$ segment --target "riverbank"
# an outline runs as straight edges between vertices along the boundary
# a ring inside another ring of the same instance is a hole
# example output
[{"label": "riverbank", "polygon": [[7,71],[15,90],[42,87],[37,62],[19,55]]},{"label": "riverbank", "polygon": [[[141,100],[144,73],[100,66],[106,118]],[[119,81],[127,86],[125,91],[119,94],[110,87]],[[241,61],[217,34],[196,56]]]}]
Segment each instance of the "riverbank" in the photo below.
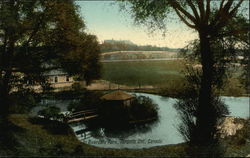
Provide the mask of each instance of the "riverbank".
[{"label": "riverbank", "polygon": [[[123,156],[121,157],[130,156],[134,156],[138,157],[143,156],[160,156],[179,157],[185,155],[185,151],[184,150],[186,146],[185,144],[181,144],[165,146],[156,147],[145,149],[135,150],[137,149],[108,149],[100,148],[88,145],[81,142],[76,138],[73,132],[66,134],[60,133],[56,133],[49,129],[48,126],[53,126],[53,122],[47,122],[47,124],[43,124],[32,122],[30,118],[26,115],[20,115],[14,114],[9,117],[11,122],[22,130],[14,133],[14,137],[18,142],[14,148],[17,150],[10,150],[0,151],[0,156]],[[0,148],[2,149],[3,144],[0,144]],[[68,131],[70,128],[68,126]]]},{"label": "riverbank", "polygon": [[[42,124],[36,121],[32,121],[27,115],[21,115],[13,114],[8,118],[14,125],[20,129],[20,130],[13,132],[14,137],[17,141],[16,145],[14,146],[12,150],[4,148],[4,144],[0,144],[0,156],[66,156],[118,156],[123,157],[127,156],[144,157],[151,156],[158,157],[162,156],[167,157],[181,157],[186,156],[185,149],[188,146],[185,144],[179,144],[173,145],[159,146],[145,149],[110,149],[100,148],[92,146],[79,142],[73,133],[74,132],[62,133],[56,133],[47,126],[53,126],[53,122],[49,121],[45,124]],[[224,141],[227,145],[224,155],[228,157],[232,156],[237,157],[244,157],[250,153],[250,138],[249,134],[250,124],[249,120],[244,122],[244,127],[236,133],[236,135],[228,138]],[[70,130],[70,128],[66,126],[66,130]],[[245,141],[240,141],[243,137]]]}]

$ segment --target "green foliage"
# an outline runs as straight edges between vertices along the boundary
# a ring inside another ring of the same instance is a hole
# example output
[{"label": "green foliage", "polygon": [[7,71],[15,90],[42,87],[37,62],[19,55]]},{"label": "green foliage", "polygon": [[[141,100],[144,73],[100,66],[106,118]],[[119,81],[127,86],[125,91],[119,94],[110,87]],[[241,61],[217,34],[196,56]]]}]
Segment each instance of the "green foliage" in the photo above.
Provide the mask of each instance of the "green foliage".
[{"label": "green foliage", "polygon": [[120,3],[121,7],[122,8],[128,10],[128,12],[130,12],[134,18],[136,23],[139,24],[144,24],[148,27],[154,30],[159,28],[161,29],[165,29],[165,21],[167,17],[167,14],[170,13],[171,8],[168,1],[159,1],[155,0],[151,1],[143,0],[139,1],[127,0],[129,1],[123,0],[119,0],[123,2],[124,3]]},{"label": "green foliage", "polygon": [[39,111],[38,110],[38,115],[44,116],[46,119],[57,119],[59,116],[60,108],[53,106],[47,106],[47,107]]},{"label": "green foliage", "polygon": [[100,46],[101,52],[105,52],[122,51],[164,51],[179,52],[179,49],[175,49],[166,47],[159,47],[150,45],[140,46],[135,44],[130,41],[123,41],[109,40],[105,40]]},{"label": "green foliage", "polygon": [[[73,134],[73,132],[66,123],[60,122],[55,120],[51,120],[47,118],[43,119],[45,118],[33,117],[31,118],[29,118],[29,122],[36,125],[40,125],[44,128],[42,129],[46,129],[49,133],[59,135],[69,135]],[[52,117],[55,116],[54,114]]]},{"label": "green foliage", "polygon": [[146,123],[150,121],[153,121],[158,119],[158,105],[153,102],[149,97],[141,96],[137,96],[132,100],[130,105],[126,105],[121,101],[103,101],[98,108],[98,111],[100,119],[99,119],[101,124],[106,127],[117,128],[125,128],[133,124],[134,123],[136,124],[137,122],[142,124]]},{"label": "green foliage", "polygon": [[183,79],[179,78],[181,79],[172,80],[167,82],[167,84],[163,85],[162,86],[159,93],[162,95],[172,97],[178,97],[178,98],[186,95],[187,92],[190,85],[189,85],[185,79]]},{"label": "green foliage", "polygon": [[24,91],[17,92],[13,94],[11,98],[12,102],[12,105],[9,110],[10,110],[11,113],[26,114],[30,112],[32,108],[38,106],[38,102],[39,102],[41,98],[42,97],[38,94],[33,93],[35,92],[29,91],[24,90]]},{"label": "green foliage", "polygon": [[137,96],[132,102],[130,107],[129,110],[129,119],[132,120],[144,120],[154,118],[158,118],[158,105],[153,102],[149,97],[141,96]]},{"label": "green foliage", "polygon": [[8,113],[8,108],[11,103],[10,94],[14,88],[17,91],[22,91],[26,89],[32,89],[32,85],[42,85],[42,87],[48,89],[48,78],[43,75],[49,71],[56,69],[62,69],[70,74],[78,77],[78,79],[85,79],[89,83],[94,79],[98,78],[100,74],[99,53],[100,52],[96,36],[85,33],[85,25],[78,12],[77,7],[73,1],[67,0],[58,0],[54,1],[46,0],[36,0],[32,1],[20,0],[18,1],[1,1],[0,4],[0,86],[0,101],[5,107],[0,111],[4,113]]},{"label": "green foliage", "polygon": [[225,95],[230,96],[244,96],[242,95],[247,94],[247,87],[245,87],[241,82],[240,84],[240,79],[236,78],[229,78],[226,84],[224,85],[222,93]]},{"label": "green foliage", "polygon": [[[197,122],[199,118],[200,120],[199,111],[199,102],[198,97],[194,95],[194,96],[191,97],[189,93],[188,97],[180,99],[179,100],[175,105],[175,107],[178,111],[179,116],[183,122],[179,125],[178,129],[180,133],[181,133],[183,137],[191,146],[196,145],[199,140],[199,138],[195,136],[200,135],[196,133],[199,133],[204,132],[200,127],[199,129],[199,125]],[[225,105],[218,96],[213,96],[211,105],[213,105],[213,108],[209,107],[211,108],[206,109],[206,112],[210,114],[210,118],[206,118],[210,121],[208,122],[213,122],[213,125],[212,123],[208,125],[206,125],[211,131],[211,137],[213,137],[212,141],[211,142],[211,138],[204,138],[209,140],[206,143],[210,145],[213,150],[217,149],[217,142],[218,138],[216,136],[215,138],[216,130],[216,126],[213,126],[214,123],[215,125],[219,119],[220,118],[225,115],[228,115],[229,113],[226,103]],[[188,92],[192,94],[192,90]],[[209,150],[205,151],[209,153]]]},{"label": "green foliage", "polygon": [[76,111],[80,111],[88,109],[93,109],[98,108],[101,104],[102,102],[100,98],[103,94],[100,92],[86,91],[82,91],[80,96],[79,101],[72,102],[67,108],[68,110],[73,112]]}]

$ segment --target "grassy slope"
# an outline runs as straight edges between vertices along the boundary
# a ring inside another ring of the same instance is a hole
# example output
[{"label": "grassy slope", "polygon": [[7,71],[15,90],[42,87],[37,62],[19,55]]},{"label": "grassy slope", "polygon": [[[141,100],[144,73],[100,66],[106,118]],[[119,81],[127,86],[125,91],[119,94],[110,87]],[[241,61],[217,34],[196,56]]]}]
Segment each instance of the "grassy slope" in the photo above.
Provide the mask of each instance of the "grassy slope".
[{"label": "grassy slope", "polygon": [[[10,121],[14,123],[14,124],[22,129],[21,131],[15,133],[15,137],[18,141],[18,143],[15,147],[17,152],[10,151],[4,154],[10,155],[11,154],[18,156],[78,156],[82,155],[91,156],[151,156],[179,156],[183,155],[184,151],[184,145],[177,145],[157,147],[146,149],[137,150],[129,149],[107,149],[94,147],[83,143],[79,142],[73,134],[67,134],[69,135],[61,134],[53,134],[47,130],[44,125],[31,123],[26,115],[20,115],[14,114],[10,116]],[[0,149],[0,155],[4,155]]]},{"label": "grassy slope", "polygon": [[[123,61],[125,62],[116,62],[102,63],[103,65],[102,79],[115,83],[132,86],[145,85],[151,85],[155,87],[161,88],[163,90],[149,91],[151,93],[159,93],[163,95],[170,96],[176,96],[176,93],[180,92],[184,90],[184,76],[183,72],[185,69],[185,65],[183,60],[174,60],[170,61],[147,61],[129,62]],[[239,68],[232,70],[232,76],[226,84],[224,89],[220,93],[221,95],[226,96],[241,96],[246,93],[246,87],[240,83],[239,78],[240,78],[239,74],[243,71]]]}]

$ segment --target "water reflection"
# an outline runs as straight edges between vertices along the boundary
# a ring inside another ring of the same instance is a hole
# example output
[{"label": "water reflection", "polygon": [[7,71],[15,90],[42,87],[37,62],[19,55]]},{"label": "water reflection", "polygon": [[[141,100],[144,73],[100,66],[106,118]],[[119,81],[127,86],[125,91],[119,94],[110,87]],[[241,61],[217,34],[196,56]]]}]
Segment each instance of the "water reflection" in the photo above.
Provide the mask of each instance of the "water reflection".
[{"label": "water reflection", "polygon": [[[178,101],[176,99],[149,94],[137,93],[137,95],[141,95],[149,97],[157,104],[159,105],[159,110],[158,112],[159,116],[159,120],[150,124],[140,125],[128,128],[118,129],[116,127],[110,128],[92,127],[88,130],[84,123],[72,124],[70,125],[75,132],[79,140],[92,145],[100,147],[109,148],[146,148],[156,146],[174,144],[185,142],[182,136],[178,131],[178,126],[181,122],[179,118],[176,110],[173,105]],[[241,97],[237,98],[231,97],[222,97],[222,98],[228,106],[232,116],[247,118],[249,115],[249,97]],[[60,102],[61,106],[65,107],[62,102]]]}]

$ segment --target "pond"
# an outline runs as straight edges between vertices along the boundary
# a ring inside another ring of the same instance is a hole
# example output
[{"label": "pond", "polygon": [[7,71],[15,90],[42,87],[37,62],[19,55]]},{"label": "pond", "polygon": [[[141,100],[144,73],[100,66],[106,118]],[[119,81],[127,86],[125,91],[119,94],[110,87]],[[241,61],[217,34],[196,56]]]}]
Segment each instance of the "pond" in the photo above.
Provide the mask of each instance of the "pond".
[{"label": "pond", "polygon": [[[78,139],[85,143],[95,146],[99,147],[108,148],[130,148],[134,149],[139,148],[145,148],[164,145],[183,143],[185,141],[178,131],[178,125],[181,123],[176,110],[173,105],[178,101],[177,99],[150,94],[140,93],[135,93],[136,95],[140,95],[150,97],[153,101],[159,105],[159,120],[153,123],[150,123],[130,129],[109,129],[99,128],[93,129],[90,131],[81,132],[87,127],[84,123],[70,124],[70,125],[75,132]],[[230,116],[233,116],[245,118],[249,117],[249,97],[221,97],[223,101],[227,104],[230,112]],[[43,105],[50,104],[59,107],[63,111],[67,111],[67,106],[77,100],[43,100],[41,104]],[[34,115],[43,107],[41,106],[34,109],[33,108],[32,115]]]},{"label": "pond", "polygon": [[[125,129],[121,130],[113,129],[108,129],[100,128],[93,130],[85,132],[78,132],[87,127],[83,124],[79,123],[70,125],[76,133],[77,138],[85,143],[99,147],[108,148],[130,148],[134,149],[139,148],[145,148],[164,145],[183,143],[185,141],[178,131],[178,125],[181,123],[176,110],[173,105],[177,102],[177,99],[169,98],[156,95],[141,93],[136,93],[136,95],[141,95],[149,97],[156,103],[159,105],[159,119],[157,122],[144,125],[145,126],[138,126],[132,129]],[[228,106],[230,112],[230,116],[234,116],[238,117],[247,118],[249,115],[249,97],[222,97],[222,99]]]}]

